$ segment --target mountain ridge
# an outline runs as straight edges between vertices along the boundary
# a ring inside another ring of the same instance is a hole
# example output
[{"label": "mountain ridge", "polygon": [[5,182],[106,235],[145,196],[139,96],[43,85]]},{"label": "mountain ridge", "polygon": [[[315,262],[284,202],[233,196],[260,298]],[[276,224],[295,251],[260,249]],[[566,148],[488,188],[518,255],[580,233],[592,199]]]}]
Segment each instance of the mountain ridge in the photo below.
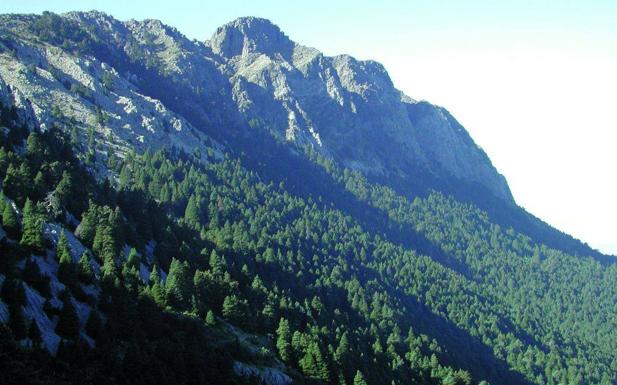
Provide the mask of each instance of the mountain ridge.
[{"label": "mountain ridge", "polygon": [[446,109],[408,98],[394,87],[382,65],[344,55],[330,57],[292,42],[270,23],[251,18],[232,22],[215,33],[217,43],[192,41],[157,20],[122,22],[99,12],[0,17],[0,326],[1,375],[18,382],[167,383],[364,385],[418,383],[430,385],[511,384],[611,384],[617,376],[614,360],[617,263],[516,207],[487,156]]},{"label": "mountain ridge", "polygon": [[[367,173],[384,176],[392,171],[408,178],[417,168],[443,179],[458,179],[482,184],[495,195],[507,201],[513,202],[507,183],[477,146],[457,139],[458,134],[435,108],[436,113],[417,120],[417,127],[411,123],[406,110],[415,102],[395,88],[384,67],[375,61],[359,61],[348,55],[327,57],[315,49],[302,46],[290,40],[278,27],[268,20],[250,17],[238,19],[220,27],[206,43],[191,41],[174,28],[153,20],[121,22],[101,12],[71,12],[64,17],[87,25],[91,34],[103,44],[115,43],[108,48],[113,51],[120,49],[136,57],[142,54],[149,66],[169,75],[178,83],[185,84],[195,93],[193,111],[198,111],[202,117],[194,126],[211,125],[247,126],[252,121],[280,139],[301,146],[310,145],[351,167]],[[453,140],[449,144],[457,158],[444,158],[444,150],[430,148],[439,144],[424,137],[421,147],[415,138],[427,130]],[[227,112],[218,116],[207,116],[213,112],[197,108],[204,103],[215,103]],[[237,128],[240,133],[247,129]]]}]

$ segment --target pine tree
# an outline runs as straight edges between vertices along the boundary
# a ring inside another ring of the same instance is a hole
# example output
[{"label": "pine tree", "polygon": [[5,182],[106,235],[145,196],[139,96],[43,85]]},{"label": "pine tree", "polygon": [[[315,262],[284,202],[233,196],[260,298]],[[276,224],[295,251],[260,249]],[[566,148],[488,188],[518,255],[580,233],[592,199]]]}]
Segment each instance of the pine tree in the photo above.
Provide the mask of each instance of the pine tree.
[{"label": "pine tree", "polygon": [[347,383],[343,374],[344,373],[339,373],[338,380],[338,385],[347,385]]},{"label": "pine tree", "polygon": [[80,258],[77,268],[78,272],[78,277],[82,282],[86,283],[90,283],[94,282],[95,274],[91,264],[90,257],[87,251],[85,251]]},{"label": "pine tree", "polygon": [[75,234],[85,245],[92,246],[96,232],[98,221],[98,207],[90,200],[88,210],[82,214],[82,219],[80,223],[75,230]]},{"label": "pine tree", "polygon": [[15,202],[19,205],[24,204],[24,198],[28,196],[31,192],[32,183],[31,180],[32,176],[30,175],[29,168],[25,162],[18,168],[12,162],[8,167],[2,185],[4,190],[7,195],[14,199]]},{"label": "pine tree", "polygon": [[65,207],[69,206],[70,199],[72,195],[73,185],[72,177],[69,172],[64,171],[61,179],[58,183],[54,191],[55,196],[57,197],[61,205],[61,206]]},{"label": "pine tree", "polygon": [[63,230],[56,246],[56,257],[59,263],[58,273],[58,277],[60,281],[70,286],[74,281],[76,277],[75,270],[73,262],[65,232]]},{"label": "pine tree", "polygon": [[153,298],[156,303],[160,306],[165,306],[165,289],[162,285],[161,277],[160,275],[158,266],[154,264],[149,278],[150,282],[150,291]]},{"label": "pine tree", "polygon": [[354,385],[367,385],[367,383],[361,371],[357,370],[355,375],[354,378]]},{"label": "pine tree", "polygon": [[112,258],[108,258],[104,260],[103,265],[101,268],[101,271],[103,279],[108,280],[113,280],[118,277],[119,273],[118,267],[116,264],[115,260]]},{"label": "pine tree", "polygon": [[97,228],[93,243],[92,250],[104,263],[108,259],[112,259],[115,261],[118,251],[116,240],[114,236],[113,231],[111,227],[105,223],[101,223]]},{"label": "pine tree", "polygon": [[56,258],[60,264],[72,264],[72,258],[65,231],[63,230],[61,234],[57,243],[56,252]]},{"label": "pine tree", "polygon": [[224,257],[223,256],[219,256],[216,250],[212,250],[209,260],[209,264],[211,269],[213,273],[218,274],[222,274],[226,271],[227,267],[227,265]]},{"label": "pine tree", "polygon": [[131,248],[128,255],[126,264],[129,267],[139,268],[140,262],[140,257],[135,248]]},{"label": "pine tree", "polygon": [[42,172],[38,171],[34,179],[33,184],[33,189],[35,193],[35,195],[38,199],[42,198],[44,194],[47,190],[48,188],[46,183]]},{"label": "pine tree", "polygon": [[0,189],[0,223],[2,223],[2,220],[1,215],[3,212],[5,208],[6,204],[8,204],[6,197],[2,189]]},{"label": "pine tree", "polygon": [[174,258],[170,265],[165,288],[166,288],[166,295],[167,303],[171,306],[183,310],[188,309],[190,302],[192,285],[192,281],[189,275],[189,267],[186,261],[182,262]]},{"label": "pine tree", "polygon": [[[442,385],[455,385],[457,384],[457,380],[455,376],[449,373],[442,379]],[[353,384],[355,385],[355,383]]]},{"label": "pine tree", "polygon": [[194,194],[190,196],[187,204],[184,215],[184,219],[194,228],[199,228],[201,223],[199,203],[197,198]]},{"label": "pine tree", "polygon": [[37,211],[37,209],[29,198],[26,201],[23,211],[23,231],[20,243],[23,247],[29,248],[36,251],[40,251],[44,250],[43,227],[43,218]]},{"label": "pine tree", "polygon": [[34,131],[29,134],[26,143],[26,152],[31,161],[37,166],[42,162],[45,157],[45,145],[41,139],[41,135]]},{"label": "pine tree", "polygon": [[285,318],[280,318],[279,325],[276,331],[277,339],[276,345],[279,355],[284,362],[290,362],[291,358],[291,334],[290,330],[289,323]]},{"label": "pine tree", "polygon": [[206,324],[210,326],[215,326],[216,324],[216,319],[212,310],[208,310],[205,319]]},{"label": "pine tree", "polygon": [[229,295],[231,296],[226,296],[223,302],[222,311],[223,317],[229,321],[239,326],[243,326],[247,319],[247,315],[246,311],[247,305],[246,301],[241,300],[238,296],[234,295]]},{"label": "pine tree", "polygon": [[312,341],[308,346],[304,356],[299,360],[299,365],[303,372],[307,377],[328,382],[330,377],[328,367],[325,361],[317,343]]},{"label": "pine tree", "polygon": [[345,331],[341,337],[339,344],[335,352],[334,357],[336,362],[341,366],[345,366],[344,364],[346,360],[346,357],[350,350],[347,331]]},{"label": "pine tree", "polygon": [[3,227],[6,231],[9,236],[14,239],[18,237],[20,229],[19,221],[16,213],[12,206],[12,204],[6,201],[2,215],[2,223]]}]

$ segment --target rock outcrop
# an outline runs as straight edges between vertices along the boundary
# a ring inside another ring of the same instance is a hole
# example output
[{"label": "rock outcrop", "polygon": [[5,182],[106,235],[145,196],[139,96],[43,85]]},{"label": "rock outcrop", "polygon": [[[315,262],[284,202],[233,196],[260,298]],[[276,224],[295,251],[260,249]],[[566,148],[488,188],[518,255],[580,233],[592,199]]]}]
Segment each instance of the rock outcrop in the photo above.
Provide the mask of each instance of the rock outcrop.
[{"label": "rock outcrop", "polygon": [[29,116],[46,126],[63,117],[93,130],[107,146],[116,150],[174,145],[191,152],[213,137],[221,141],[233,135],[249,136],[255,128],[293,146],[308,146],[348,167],[383,179],[421,174],[469,184],[478,184],[506,202],[514,202],[507,183],[461,125],[443,108],[411,99],[395,88],[385,68],[377,62],[357,60],[347,55],[328,57],[316,50],[295,43],[269,20],[251,17],[240,18],[217,29],[210,40],[203,42],[188,39],[175,29],[155,20],[121,22],[98,11],[39,16],[0,17],[0,97],[19,105],[25,120]]}]

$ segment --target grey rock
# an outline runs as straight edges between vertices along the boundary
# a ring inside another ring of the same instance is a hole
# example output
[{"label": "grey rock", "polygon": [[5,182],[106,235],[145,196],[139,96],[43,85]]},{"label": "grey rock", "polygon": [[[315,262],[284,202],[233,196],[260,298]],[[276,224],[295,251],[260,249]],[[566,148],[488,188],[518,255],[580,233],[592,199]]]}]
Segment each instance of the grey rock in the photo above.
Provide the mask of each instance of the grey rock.
[{"label": "grey rock", "polygon": [[[120,153],[132,147],[143,148],[172,144],[189,151],[230,137],[251,135],[252,130],[259,129],[288,144],[290,148],[310,146],[321,154],[369,176],[410,178],[419,171],[441,179],[481,185],[501,199],[514,203],[504,177],[494,168],[485,152],[476,145],[463,127],[443,108],[414,100],[395,88],[385,68],[378,62],[357,60],[347,55],[328,57],[317,50],[295,43],[267,19],[251,17],[240,18],[219,28],[207,42],[189,40],[178,31],[156,20],[119,21],[103,12],[69,12],[61,17],[86,31],[102,48],[95,54],[78,55],[65,48],[40,41],[29,28],[38,16],[0,15],[0,42],[10,41],[13,48],[0,51],[0,100],[9,100],[23,110],[23,119],[35,119],[43,125],[53,124],[52,108],[56,106],[84,127],[94,127],[102,143]],[[79,84],[89,95],[77,94],[66,88],[66,84]],[[104,125],[96,124],[97,110],[109,117]],[[103,76],[113,77],[114,87],[110,90],[103,85]]]},{"label": "grey rock", "polygon": [[316,50],[294,43],[275,26],[265,19],[251,18],[240,18],[218,29],[207,43],[220,61],[232,84],[233,100],[246,121],[257,122],[275,136],[300,146],[308,145],[349,167],[370,175],[387,176],[394,174],[408,175],[412,168],[420,168],[441,178],[453,178],[482,185],[495,195],[507,201],[513,199],[504,177],[498,173],[483,150],[476,145],[462,126],[443,108],[413,100],[395,88],[385,68],[375,61],[361,61],[347,55],[328,57]]}]

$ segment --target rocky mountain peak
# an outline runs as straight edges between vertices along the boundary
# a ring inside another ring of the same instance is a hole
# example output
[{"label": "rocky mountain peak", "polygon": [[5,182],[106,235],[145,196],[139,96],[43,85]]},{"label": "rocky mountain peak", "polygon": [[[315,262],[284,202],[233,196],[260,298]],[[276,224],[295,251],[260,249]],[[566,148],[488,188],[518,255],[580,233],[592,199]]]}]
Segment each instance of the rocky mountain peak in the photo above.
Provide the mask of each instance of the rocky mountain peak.
[{"label": "rocky mountain peak", "polygon": [[278,54],[288,57],[291,55],[295,44],[281,31],[279,27],[266,19],[254,17],[241,17],[217,29],[210,41],[210,45],[214,53],[229,58],[241,55],[246,55],[252,53],[262,53],[272,57]]},{"label": "rocky mountain peak", "polygon": [[[504,201],[513,202],[506,182],[460,124],[443,109],[426,103],[415,102],[396,89],[385,68],[375,61],[356,59],[348,55],[326,56],[315,49],[296,44],[269,20],[255,17],[239,18],[219,28],[208,42],[200,43],[189,40],[177,30],[157,20],[120,21],[100,11],[0,18],[0,33],[12,33],[11,49],[0,51],[0,78],[10,87],[12,98],[18,103],[22,94],[32,102],[33,115],[42,123],[52,119],[53,107],[66,107],[72,118],[88,123],[96,120],[98,109],[110,117],[105,124],[94,125],[102,132],[115,133],[128,146],[147,146],[163,142],[166,134],[187,148],[193,135],[210,134],[222,141],[228,136],[251,135],[248,127],[257,128],[290,145],[303,148],[307,145],[347,167],[378,178],[409,180],[415,175],[428,175],[450,185],[479,184]],[[221,133],[215,127],[228,127],[228,133]],[[33,35],[39,42],[33,45]],[[75,52],[86,53],[76,57]]]}]

